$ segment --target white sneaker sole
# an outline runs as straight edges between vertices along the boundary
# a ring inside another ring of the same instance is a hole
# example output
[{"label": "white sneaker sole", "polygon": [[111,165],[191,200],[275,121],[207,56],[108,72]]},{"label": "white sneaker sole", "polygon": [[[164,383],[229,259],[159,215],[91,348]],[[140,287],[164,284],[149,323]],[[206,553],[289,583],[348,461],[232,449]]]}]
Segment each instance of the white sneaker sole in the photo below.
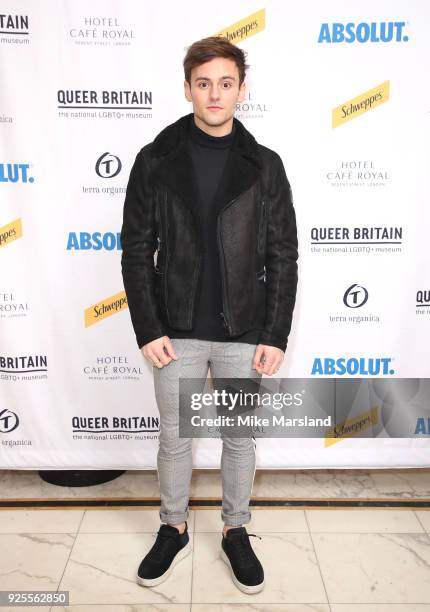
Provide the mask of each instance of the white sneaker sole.
[{"label": "white sneaker sole", "polygon": [[264,578],[262,583],[255,585],[251,586],[243,584],[237,579],[235,575],[228,557],[223,549],[221,547],[221,557],[226,564],[229,568],[231,573],[232,580],[233,582],[239,590],[247,594],[254,594],[260,592],[264,587],[265,583]]},{"label": "white sneaker sole", "polygon": [[162,583],[169,577],[173,570],[175,566],[191,552],[191,546],[189,541],[177,554],[173,560],[171,564],[164,574],[156,578],[150,579],[141,578],[137,573],[136,577],[137,583],[142,586],[149,587],[156,586]]}]

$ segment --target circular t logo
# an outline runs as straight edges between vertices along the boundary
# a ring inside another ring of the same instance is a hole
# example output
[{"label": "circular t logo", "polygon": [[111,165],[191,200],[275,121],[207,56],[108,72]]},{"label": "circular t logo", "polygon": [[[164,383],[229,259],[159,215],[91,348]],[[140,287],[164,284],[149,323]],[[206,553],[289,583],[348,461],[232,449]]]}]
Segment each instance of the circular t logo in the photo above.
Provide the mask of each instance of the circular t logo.
[{"label": "circular t logo", "polygon": [[368,291],[363,287],[356,284],[352,284],[346,291],[343,297],[343,301],[346,306],[350,308],[357,308],[363,306],[367,302],[368,298]]}]

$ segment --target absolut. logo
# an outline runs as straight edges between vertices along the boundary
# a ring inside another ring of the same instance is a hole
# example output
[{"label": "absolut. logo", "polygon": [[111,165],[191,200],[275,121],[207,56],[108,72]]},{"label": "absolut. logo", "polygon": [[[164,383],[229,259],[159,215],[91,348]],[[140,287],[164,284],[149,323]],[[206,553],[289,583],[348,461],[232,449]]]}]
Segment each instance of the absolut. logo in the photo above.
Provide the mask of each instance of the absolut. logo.
[{"label": "absolut. logo", "polygon": [[406,21],[382,21],[380,22],[364,22],[356,23],[352,22],[344,23],[340,22],[328,23],[322,23],[319,34],[318,43],[392,43],[390,42],[400,43],[409,41],[409,37],[405,32]]},{"label": "absolut. logo", "polygon": [[0,163],[0,182],[5,183],[34,183],[34,177],[30,173],[30,164],[26,163]]},{"label": "absolut. logo", "polygon": [[389,357],[315,357],[311,372],[312,376],[319,375],[352,376],[360,375],[361,376],[391,376],[395,374],[395,370],[391,366],[392,358]]},{"label": "absolut. logo", "polygon": [[121,250],[120,232],[91,232],[93,233],[83,231],[79,232],[69,232],[67,242],[66,250],[80,250],[82,251],[97,250],[95,251],[104,250],[110,251],[115,250]]}]

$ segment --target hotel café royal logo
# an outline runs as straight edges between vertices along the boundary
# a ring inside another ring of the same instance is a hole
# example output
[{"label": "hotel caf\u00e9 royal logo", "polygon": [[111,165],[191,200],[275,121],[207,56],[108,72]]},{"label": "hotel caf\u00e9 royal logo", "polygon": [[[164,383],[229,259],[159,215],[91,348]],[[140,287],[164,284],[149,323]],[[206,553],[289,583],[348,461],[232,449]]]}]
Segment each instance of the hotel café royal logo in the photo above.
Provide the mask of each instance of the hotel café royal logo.
[{"label": "hotel caf\u00e9 royal logo", "polygon": [[254,100],[254,94],[247,89],[246,91],[244,101],[236,103],[236,107],[235,116],[238,120],[242,121],[253,119],[264,119],[268,110],[266,103],[259,98]]},{"label": "hotel caf\u00e9 royal logo", "polygon": [[141,364],[132,364],[126,355],[121,355],[109,354],[107,355],[97,355],[91,362],[87,363],[83,366],[83,375],[90,381],[99,381],[134,380],[139,381],[145,372]]},{"label": "hotel caf\u00e9 royal logo", "polygon": [[379,85],[359,95],[354,98],[343,103],[339,106],[333,109],[332,114],[332,127],[335,128],[363,114],[368,112],[385,103],[389,100],[389,86],[390,82],[387,80]]},{"label": "hotel caf\u00e9 royal logo", "polygon": [[30,311],[30,307],[27,301],[20,299],[12,291],[0,291],[0,319],[6,319],[19,318],[26,317]]},{"label": "hotel caf\u00e9 royal logo", "polygon": [[[142,366],[130,363],[128,357],[124,355],[99,355],[91,362],[83,366],[83,373],[86,378],[91,381],[122,380],[140,380],[143,374]],[[110,296],[87,308],[84,312],[84,323],[85,327],[91,326],[103,320],[128,308],[128,301],[124,290],[114,295]]]},{"label": "hotel caf\u00e9 royal logo", "polygon": [[135,32],[130,26],[130,24],[124,24],[119,17],[95,15],[97,16],[81,16],[79,23],[69,28],[68,34],[73,43],[82,46],[130,46],[135,40]]},{"label": "hotel caf\u00e9 royal logo", "polygon": [[9,44],[28,45],[30,42],[29,19],[28,15],[20,14],[12,14],[2,13],[0,16],[0,44]]},{"label": "hotel caf\u00e9 royal logo", "polygon": [[324,177],[326,184],[333,188],[339,189],[352,188],[384,188],[391,185],[391,172],[385,167],[373,159],[342,159],[331,162],[329,169],[324,170]]},{"label": "hotel caf\u00e9 royal logo", "polygon": [[108,317],[118,313],[128,308],[128,301],[124,290],[114,295],[108,297],[86,308],[84,312],[84,326],[88,327],[100,322]]}]

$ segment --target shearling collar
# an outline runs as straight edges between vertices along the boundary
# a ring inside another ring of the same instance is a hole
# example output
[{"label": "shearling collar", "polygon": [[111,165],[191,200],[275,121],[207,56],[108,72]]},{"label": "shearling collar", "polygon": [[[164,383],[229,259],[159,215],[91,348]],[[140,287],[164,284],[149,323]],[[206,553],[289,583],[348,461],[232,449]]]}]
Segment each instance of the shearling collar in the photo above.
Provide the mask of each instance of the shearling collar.
[{"label": "shearling collar", "polygon": [[[187,138],[189,122],[193,120],[193,113],[189,113],[166,127],[157,135],[152,144],[151,151],[151,156],[156,157],[171,153],[181,142]],[[261,156],[258,149],[258,145],[254,137],[235,116],[233,122],[235,126],[236,130],[235,138],[232,146],[232,150],[236,151],[252,160],[258,167],[262,166]]]},{"label": "shearling collar", "polygon": [[[150,154],[154,161],[153,181],[162,189],[167,187],[171,191],[188,207],[198,222],[200,218],[199,197],[195,175],[188,142],[188,121],[192,120],[193,112],[182,117],[162,130],[151,144]],[[259,146],[252,134],[247,130],[239,120],[233,118],[236,127],[234,140],[230,150],[228,161],[224,168],[224,173],[212,205],[216,217],[224,206],[252,187],[259,180],[263,164],[259,150]]]}]

